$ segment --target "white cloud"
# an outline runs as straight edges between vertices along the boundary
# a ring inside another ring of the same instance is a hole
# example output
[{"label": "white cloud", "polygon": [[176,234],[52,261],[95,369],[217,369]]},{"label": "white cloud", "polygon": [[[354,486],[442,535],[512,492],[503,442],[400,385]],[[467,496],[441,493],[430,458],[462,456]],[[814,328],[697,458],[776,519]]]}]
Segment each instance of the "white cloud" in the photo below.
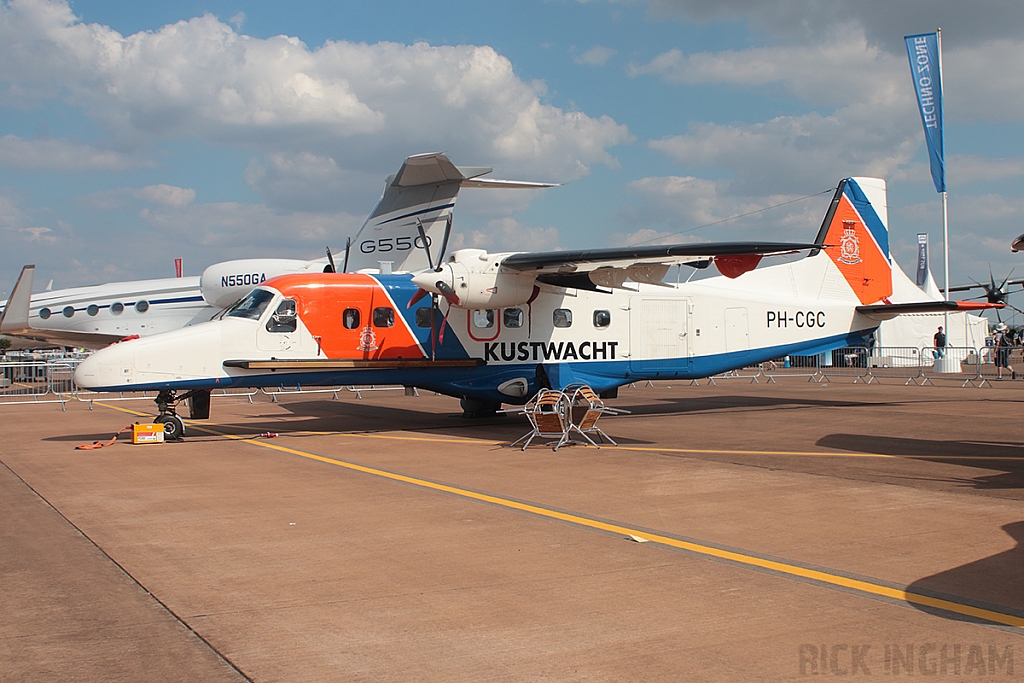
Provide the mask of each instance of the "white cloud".
[{"label": "white cloud", "polygon": [[966,44],[979,44],[995,38],[1017,38],[1024,19],[1024,5],[1010,0],[1000,0],[978,3],[966,3],[959,0],[931,0],[927,3],[886,0],[835,0],[831,2],[816,0],[692,0],[647,0],[652,12],[660,16],[677,15],[701,22],[718,19],[747,21],[756,29],[767,31],[778,38],[794,41],[816,42],[821,35],[847,25],[864,32],[872,44],[881,44],[894,53],[902,46],[905,35],[927,31],[936,26],[946,26],[948,38]]},{"label": "white cloud", "polygon": [[184,208],[195,200],[196,194],[195,189],[184,188],[163,184],[145,186],[132,194],[137,198],[158,205],[176,208]]},{"label": "white cloud", "polygon": [[[949,155],[946,161],[946,171],[949,184],[953,187],[978,182],[988,182],[1016,178],[1024,175],[1024,157],[1008,158],[990,158],[973,155]],[[920,163],[921,182],[926,182],[930,180],[930,171],[927,163]]]},{"label": "white cloud", "polygon": [[84,204],[93,208],[104,210],[114,210],[123,207],[128,199],[132,199],[153,205],[176,208],[184,208],[193,202],[196,197],[196,190],[164,184],[159,184],[136,188],[121,188],[93,193],[80,199]]},{"label": "white cloud", "polygon": [[559,248],[560,236],[556,227],[533,227],[524,225],[512,218],[503,218],[489,221],[487,230],[473,230],[462,232],[453,232],[449,253],[455,250],[468,247],[486,249],[491,252],[512,251],[547,251]]},{"label": "white cloud", "polygon": [[910,78],[905,56],[892,55],[868,44],[864,36],[840,34],[810,46],[776,46],[708,53],[685,54],[677,48],[658,55],[646,65],[631,65],[628,72],[634,76],[657,74],[669,82],[683,84],[721,84],[739,86],[781,85],[787,91],[805,101],[834,106],[868,102],[891,104],[895,97],[911,102]]},{"label": "white cloud", "polygon": [[887,177],[912,158],[921,144],[913,119],[901,122],[878,120],[869,107],[848,107],[828,117],[815,113],[799,116],[783,116],[764,123],[727,125],[707,123],[690,125],[687,134],[649,142],[650,147],[663,152],[682,165],[689,167],[714,167],[726,169],[733,175],[732,192],[752,195],[806,193],[849,176]]},{"label": "white cloud", "polygon": [[368,215],[381,191],[384,179],[383,174],[371,174],[340,168],[333,158],[302,152],[298,153],[272,153],[260,159],[252,159],[245,173],[245,181],[256,190],[268,205],[280,211],[313,211],[326,212],[342,210],[347,207],[362,207]]},{"label": "white cloud", "polygon": [[11,134],[0,137],[0,165],[25,170],[88,171],[117,171],[135,168],[149,164],[137,158],[112,151],[99,150],[81,142],[67,139],[45,139],[27,140]]},{"label": "white cloud", "polygon": [[831,192],[808,197],[802,195],[772,194],[754,197],[733,193],[733,182],[725,180],[714,181],[688,176],[646,177],[632,182],[627,188],[643,199],[641,205],[626,207],[620,211],[620,220],[631,228],[611,235],[611,245],[682,243],[698,241],[725,241],[746,239],[775,241],[786,240],[805,241],[815,234],[831,196]]},{"label": "white cloud", "polygon": [[264,256],[270,254],[282,257],[311,258],[322,254],[325,245],[343,246],[345,235],[355,234],[364,218],[340,212],[334,213],[299,212],[280,214],[265,205],[223,202],[176,207],[145,208],[138,214],[146,226],[164,239],[172,239],[178,248],[200,254],[202,262],[211,263],[232,258]]},{"label": "white cloud", "polygon": [[0,101],[28,106],[42,98],[60,96],[83,109],[118,141],[139,144],[159,137],[197,136],[216,143],[238,144],[274,152],[304,153],[312,150],[355,167],[369,159],[389,158],[427,149],[446,149],[456,158],[482,155],[492,164],[575,177],[588,172],[591,163],[614,164],[606,148],[631,141],[627,128],[606,117],[595,118],[541,102],[542,89],[518,79],[509,60],[487,46],[333,42],[312,51],[298,39],[282,36],[260,39],[240,34],[210,14],[127,37],[105,26],[81,23],[65,3],[48,0],[12,0],[0,8],[0,80],[10,84]]},{"label": "white cloud", "polygon": [[618,52],[615,49],[599,45],[596,45],[574,59],[574,63],[582,65],[602,66]]}]

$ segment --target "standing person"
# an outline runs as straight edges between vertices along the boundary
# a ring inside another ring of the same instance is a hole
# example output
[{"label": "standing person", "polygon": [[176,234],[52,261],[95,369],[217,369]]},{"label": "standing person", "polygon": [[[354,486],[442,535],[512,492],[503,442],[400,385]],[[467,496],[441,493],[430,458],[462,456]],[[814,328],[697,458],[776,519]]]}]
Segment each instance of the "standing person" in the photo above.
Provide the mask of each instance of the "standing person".
[{"label": "standing person", "polygon": [[941,325],[939,326],[937,331],[933,338],[933,346],[934,348],[933,353],[935,360],[944,357],[944,349],[946,345],[946,336]]},{"label": "standing person", "polygon": [[1009,362],[1011,352],[1012,342],[1006,323],[999,322],[996,327],[995,343],[996,351],[996,361],[997,379],[1002,379],[1003,369],[1010,371],[1012,379],[1016,379],[1016,375],[1015,371]]}]

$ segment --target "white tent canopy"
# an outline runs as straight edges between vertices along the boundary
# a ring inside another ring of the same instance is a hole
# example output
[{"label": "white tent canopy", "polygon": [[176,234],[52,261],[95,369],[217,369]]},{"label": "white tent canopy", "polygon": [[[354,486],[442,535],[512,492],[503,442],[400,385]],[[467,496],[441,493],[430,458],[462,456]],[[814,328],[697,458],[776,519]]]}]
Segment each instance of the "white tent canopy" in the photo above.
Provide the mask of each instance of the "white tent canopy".
[{"label": "white tent canopy", "polygon": [[[931,347],[938,327],[944,325],[944,313],[921,313],[917,314],[902,314],[893,319],[882,322],[876,335],[876,346],[883,347],[916,348]],[[986,318],[965,312],[949,312],[948,317],[947,346],[978,348],[985,346],[985,340],[989,333],[989,323]],[[924,291],[916,285],[892,259],[893,294],[890,299],[894,303],[934,300],[943,300],[942,294],[935,287],[929,270]]]}]

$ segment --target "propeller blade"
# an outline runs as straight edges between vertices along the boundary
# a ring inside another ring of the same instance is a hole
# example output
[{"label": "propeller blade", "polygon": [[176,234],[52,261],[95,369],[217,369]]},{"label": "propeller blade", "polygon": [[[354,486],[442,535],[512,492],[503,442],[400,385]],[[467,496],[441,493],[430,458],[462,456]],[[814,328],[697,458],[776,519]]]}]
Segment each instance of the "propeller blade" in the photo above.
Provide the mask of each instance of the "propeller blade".
[{"label": "propeller blade", "polygon": [[1009,280],[1012,275],[1014,269],[1011,269],[1011,270],[1003,281],[1001,285],[1000,286],[1000,290],[1003,290],[1006,286],[1009,281]]},{"label": "propeller blade", "polygon": [[349,257],[351,245],[352,242],[351,237],[348,237],[346,243],[345,255],[344,259],[342,272],[347,274],[347,269],[349,261]]},{"label": "propeller blade", "polygon": [[332,253],[329,246],[326,248],[326,252],[329,263],[328,270],[325,267],[325,272],[336,273],[336,268]]},{"label": "propeller blade", "polygon": [[429,270],[435,270],[428,243],[425,231],[421,220],[417,217],[416,222],[417,228],[428,262]]},{"label": "propeller blade", "polygon": [[452,306],[460,306],[461,302],[457,294],[449,285],[439,279],[435,284],[435,285],[438,290]]},{"label": "propeller blade", "polygon": [[418,302],[423,298],[429,294],[429,292],[422,288],[418,288],[417,290],[410,299],[406,307],[407,309],[410,308]]},{"label": "propeller blade", "polygon": [[446,218],[446,225],[439,254],[437,267],[435,269],[436,271],[440,271],[446,252],[451,231],[453,219],[451,213],[449,213]]},{"label": "propeller blade", "polygon": [[450,313],[451,307],[449,307],[448,312],[445,313],[441,321],[439,330],[438,339],[438,346],[443,345],[445,328],[446,328],[448,314]]}]

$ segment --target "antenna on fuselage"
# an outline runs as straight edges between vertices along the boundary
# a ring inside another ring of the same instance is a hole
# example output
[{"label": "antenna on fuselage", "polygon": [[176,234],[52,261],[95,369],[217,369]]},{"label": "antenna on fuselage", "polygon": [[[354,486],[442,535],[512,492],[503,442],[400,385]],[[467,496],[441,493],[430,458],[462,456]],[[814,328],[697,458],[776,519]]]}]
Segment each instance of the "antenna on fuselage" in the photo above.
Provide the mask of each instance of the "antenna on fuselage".
[{"label": "antenna on fuselage", "polygon": [[342,272],[347,274],[347,267],[348,267],[350,251],[352,240],[351,236],[347,237],[345,253]]},{"label": "antenna on fuselage", "polygon": [[326,252],[329,264],[329,265],[324,268],[324,273],[337,273],[336,269],[335,264],[332,253],[329,246],[326,247]]}]

